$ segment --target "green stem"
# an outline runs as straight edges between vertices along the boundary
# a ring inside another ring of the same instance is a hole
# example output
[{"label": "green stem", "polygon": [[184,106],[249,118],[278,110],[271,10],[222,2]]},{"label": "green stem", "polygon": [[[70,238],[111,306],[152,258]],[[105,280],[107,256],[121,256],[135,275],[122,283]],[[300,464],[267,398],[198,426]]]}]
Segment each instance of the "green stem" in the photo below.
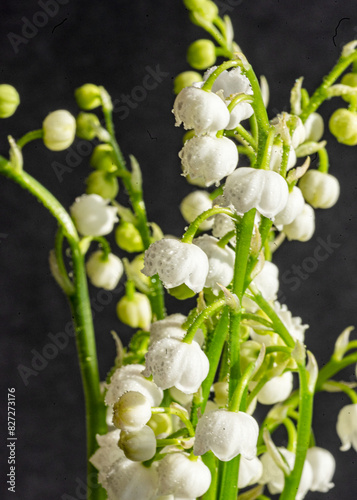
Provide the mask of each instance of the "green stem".
[{"label": "green stem", "polygon": [[235,217],[233,213],[230,209],[216,206],[206,211],[201,214],[192,222],[187,230],[182,237],[181,241],[185,243],[191,243],[195,235],[199,228],[200,224],[210,217],[222,213],[227,215],[233,218]]},{"label": "green stem", "polygon": [[43,135],[43,129],[41,129],[37,130],[31,131],[27,133],[19,139],[17,141],[17,146],[22,149],[25,145],[34,140],[41,139],[42,139]]},{"label": "green stem", "polygon": [[328,173],[329,167],[329,159],[327,151],[325,148],[322,148],[318,150],[319,162],[318,170],[321,172],[326,173]]},{"label": "green stem", "polygon": [[58,267],[60,273],[62,277],[63,283],[63,290],[66,295],[72,295],[74,292],[74,286],[68,275],[67,270],[64,263],[63,256],[63,227],[61,226],[58,230],[56,234],[55,241],[55,254]]},{"label": "green stem", "polygon": [[[346,394],[351,400],[352,404],[357,404],[357,395],[355,391],[350,387],[345,384],[345,383],[332,380],[330,380],[325,384],[335,387]],[[323,384],[322,389],[323,390],[329,390],[324,388],[326,387]]]},{"label": "green stem", "polygon": [[234,137],[239,136],[244,140],[244,144],[245,146],[249,146],[254,153],[255,155],[255,151],[257,147],[257,146],[256,142],[251,134],[240,124],[234,129]]},{"label": "green stem", "polygon": [[236,387],[230,402],[229,410],[235,412],[239,411],[242,399],[245,392],[253,372],[255,368],[255,363],[251,362],[246,369],[242,376],[240,377],[239,382]]},{"label": "green stem", "polygon": [[292,452],[295,452],[296,446],[297,434],[296,429],[294,424],[290,418],[286,417],[287,418],[284,418],[282,422],[286,429],[288,436],[288,442],[287,449]]},{"label": "green stem", "polygon": [[331,378],[337,373],[350,365],[357,363],[357,352],[338,360],[331,359],[319,372],[319,373],[316,385],[316,391],[321,391],[324,383]]},{"label": "green stem", "polygon": [[209,469],[211,473],[211,482],[209,490],[202,496],[202,500],[216,500],[217,488],[217,464],[217,460],[214,454],[210,451],[202,455],[202,460]]},{"label": "green stem", "polygon": [[226,301],[224,299],[220,299],[215,302],[206,308],[200,313],[192,324],[188,329],[187,332],[182,341],[189,344],[192,343],[194,337],[197,331],[203,323],[203,322],[214,314],[226,305]]}]

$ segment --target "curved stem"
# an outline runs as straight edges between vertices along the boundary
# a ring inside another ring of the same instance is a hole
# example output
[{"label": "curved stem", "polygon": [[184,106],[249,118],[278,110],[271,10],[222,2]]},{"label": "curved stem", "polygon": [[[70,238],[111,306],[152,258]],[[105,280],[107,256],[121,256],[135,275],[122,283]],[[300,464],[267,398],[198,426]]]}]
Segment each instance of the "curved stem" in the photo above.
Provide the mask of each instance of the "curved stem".
[{"label": "curved stem", "polygon": [[206,211],[201,214],[192,222],[187,230],[184,234],[181,240],[184,243],[191,243],[202,222],[211,217],[218,214],[225,214],[233,218],[235,218],[234,214],[230,209],[216,206]]},{"label": "curved stem", "polygon": [[226,305],[226,301],[224,299],[220,299],[209,306],[202,311],[197,317],[193,323],[188,329],[187,332],[182,341],[189,344],[192,343],[194,336],[204,321],[214,314]]},{"label": "curved stem", "polygon": [[38,139],[42,139],[43,135],[43,129],[39,129],[39,130],[30,131],[16,141],[18,148],[22,148],[27,144],[32,141]]}]

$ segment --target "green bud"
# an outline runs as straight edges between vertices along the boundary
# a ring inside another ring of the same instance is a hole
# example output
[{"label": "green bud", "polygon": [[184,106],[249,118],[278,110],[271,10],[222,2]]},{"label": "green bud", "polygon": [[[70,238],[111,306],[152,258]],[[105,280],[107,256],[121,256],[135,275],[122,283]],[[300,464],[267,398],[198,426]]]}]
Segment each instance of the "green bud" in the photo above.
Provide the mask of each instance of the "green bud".
[{"label": "green bud", "polygon": [[192,85],[193,83],[202,81],[202,77],[199,73],[192,71],[187,71],[181,73],[177,75],[174,81],[174,93],[177,94],[183,89]]},{"label": "green bud", "polygon": [[141,328],[147,330],[150,325],[152,315],[150,302],[147,296],[135,291],[132,298],[125,296],[118,302],[117,307],[117,313],[118,317],[122,323],[126,324],[134,328]]},{"label": "green bud", "polygon": [[16,89],[12,86],[7,84],[0,84],[0,118],[8,118],[14,114],[20,102],[20,98],[18,93]]},{"label": "green bud", "polygon": [[184,2],[183,2],[186,8],[190,10],[196,10],[202,8],[207,2],[207,0],[184,0]]},{"label": "green bud", "polygon": [[74,140],[76,131],[76,121],[72,114],[65,110],[56,110],[48,115],[43,122],[43,140],[46,147],[53,151],[61,151],[70,147]]},{"label": "green bud", "polygon": [[101,99],[100,90],[97,85],[91,84],[85,84],[75,90],[75,98],[79,107],[85,110],[91,110],[101,105]]},{"label": "green bud", "polygon": [[205,1],[201,6],[194,9],[194,11],[190,13],[190,19],[192,23],[201,26],[200,18],[197,18],[197,15],[204,19],[206,22],[212,23],[217,16],[219,15],[219,11],[217,6],[214,2],[210,1]]},{"label": "green bud", "polygon": [[171,417],[167,414],[161,413],[163,414],[154,414],[152,415],[150,420],[148,421],[146,425],[150,427],[154,432],[156,436],[158,436],[162,434],[166,434],[169,435],[173,430]]},{"label": "green bud", "polygon": [[185,284],[181,284],[181,285],[168,289],[169,294],[173,296],[179,300],[185,300],[192,297],[196,295],[194,291],[193,291]]},{"label": "green bud", "polygon": [[117,169],[114,158],[114,154],[113,149],[110,145],[106,144],[100,144],[94,148],[93,152],[90,159],[90,164],[93,168],[104,171],[109,172],[115,172]]},{"label": "green bud", "polygon": [[140,233],[133,223],[127,222],[121,222],[117,227],[115,233],[115,239],[118,246],[122,249],[128,252],[143,252],[144,248],[142,240]]},{"label": "green bud", "polygon": [[190,130],[186,132],[183,137],[183,144],[184,144],[189,140],[195,136],[195,132],[194,130]]},{"label": "green bud", "polygon": [[216,56],[215,47],[214,43],[210,40],[206,39],[201,39],[194,42],[189,46],[187,54],[187,60],[190,65],[194,68],[200,70],[206,69],[214,64],[216,60]]},{"label": "green bud", "polygon": [[117,178],[115,176],[103,171],[98,170],[91,173],[86,180],[87,187],[85,192],[88,194],[97,194],[103,198],[113,200],[117,195],[119,190],[119,186]]},{"label": "green bud", "polygon": [[130,268],[133,274],[142,282],[147,286],[151,286],[151,282],[150,277],[149,277],[145,275],[141,272],[144,267],[144,255],[143,253],[138,255],[130,262]]},{"label": "green bud", "polygon": [[329,127],[330,131],[336,138],[339,142],[343,144],[352,146],[357,144],[357,113],[342,108],[335,111],[332,115],[329,121]]},{"label": "green bud", "polygon": [[97,131],[100,126],[100,123],[97,115],[90,113],[86,113],[82,112],[78,114],[76,121],[77,126],[76,135],[81,138],[89,141],[94,139],[97,135]]},{"label": "green bud", "polygon": [[[352,87],[357,87],[357,73],[348,73],[344,75],[341,81],[341,84],[346,85]],[[341,96],[346,102],[350,102],[353,98],[352,96],[347,95],[343,95]]]}]

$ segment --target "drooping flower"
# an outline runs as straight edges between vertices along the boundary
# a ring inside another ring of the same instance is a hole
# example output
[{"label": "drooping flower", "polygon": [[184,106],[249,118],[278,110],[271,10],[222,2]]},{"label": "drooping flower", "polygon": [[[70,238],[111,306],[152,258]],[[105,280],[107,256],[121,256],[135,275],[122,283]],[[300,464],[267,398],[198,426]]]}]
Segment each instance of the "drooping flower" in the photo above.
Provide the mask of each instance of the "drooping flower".
[{"label": "drooping flower", "polygon": [[249,460],[253,459],[256,454],[256,447],[259,430],[259,426],[254,418],[243,412],[236,413],[223,409],[219,409],[203,415],[197,424],[195,441],[193,450],[195,455],[202,455],[208,451],[211,450],[218,459],[222,461],[228,461],[240,454],[245,458]]},{"label": "drooping flower", "polygon": [[338,200],[340,192],[340,186],[337,178],[330,174],[321,172],[317,170],[308,170],[299,182],[299,186],[306,201],[315,208],[324,208],[324,209],[332,207]]},{"label": "drooping flower", "polygon": [[[285,481],[283,472],[275,462],[269,453],[264,453],[260,459],[263,465],[263,473],[259,481],[260,484],[267,484],[270,494],[276,494],[282,492],[284,488]],[[313,476],[312,468],[309,462],[306,459],[303,468],[302,475],[298,489],[296,493],[295,500],[302,500],[309,490],[312,484]],[[286,461],[291,471],[293,469],[295,461],[295,454],[280,446],[278,449]]]},{"label": "drooping flower", "polygon": [[105,260],[103,251],[98,251],[91,254],[86,264],[86,268],[88,276],[92,284],[97,287],[103,288],[107,290],[113,290],[117,285],[124,271],[124,267],[120,258],[111,253],[110,252]]},{"label": "drooping flower", "polygon": [[[183,217],[188,223],[192,222],[201,214],[212,207],[212,201],[209,196],[208,192],[200,190],[192,192],[183,199],[180,205],[180,210]],[[209,218],[199,225],[199,229],[203,231],[209,230],[213,226],[214,220],[213,218]]]},{"label": "drooping flower", "polygon": [[66,110],[56,110],[48,115],[43,122],[43,140],[46,147],[53,151],[61,151],[68,148],[74,141],[76,130],[76,121],[72,114]]},{"label": "drooping flower", "polygon": [[205,186],[209,186],[218,182],[234,171],[238,163],[238,151],[236,146],[233,141],[225,137],[220,138],[209,136],[194,137],[186,142],[179,154],[182,162],[183,174],[188,176],[193,180],[202,180]]},{"label": "drooping flower", "polygon": [[291,224],[302,211],[305,203],[303,195],[301,191],[298,187],[294,186],[288,197],[287,203],[283,210],[277,214],[274,220],[275,226],[282,226],[286,225]]},{"label": "drooping flower", "polygon": [[259,403],[266,405],[272,405],[285,400],[290,394],[293,388],[293,374],[289,371],[283,374],[283,375],[271,378],[263,387],[259,392],[257,398]]},{"label": "drooping flower", "polygon": [[246,459],[242,456],[240,459],[239,469],[238,484],[238,488],[241,489],[254,484],[257,483],[261,476],[263,471],[263,466],[261,462],[258,457],[254,457],[253,459],[249,460]]},{"label": "drooping flower", "polygon": [[136,391],[129,391],[124,393],[114,405],[113,410],[113,423],[116,427],[128,432],[133,432],[141,429],[150,419],[152,414],[151,409],[151,401],[141,393]]},{"label": "drooping flower", "polygon": [[305,141],[311,141],[318,142],[323,135],[324,131],[324,121],[321,115],[317,113],[311,113],[308,117],[304,123],[305,133],[306,134]]},{"label": "drooping flower", "polygon": [[233,205],[238,213],[243,214],[255,207],[264,217],[272,218],[282,211],[286,205],[289,193],[287,184],[284,178],[275,172],[264,170],[260,170],[250,167],[240,167],[227,177],[224,192],[224,196],[228,203]]},{"label": "drooping flower", "polygon": [[111,431],[106,434],[102,435],[97,434],[96,438],[98,443],[99,447],[95,452],[90,459],[90,461],[95,468],[100,472],[106,469],[112,465],[116,461],[120,458],[124,456],[123,452],[118,446],[118,442],[120,435],[120,429],[116,429]]},{"label": "drooping flower", "polygon": [[135,328],[140,328],[147,330],[150,326],[152,315],[150,302],[147,295],[138,292],[134,292],[133,296],[125,296],[120,299],[117,305],[117,313],[118,317],[123,323]]},{"label": "drooping flower", "polygon": [[113,229],[114,225],[118,220],[116,207],[108,206],[109,201],[96,194],[92,194],[88,195],[84,194],[76,199],[70,208],[70,211],[79,232],[84,236],[101,236],[109,234]]},{"label": "drooping flower", "polygon": [[356,452],[357,450],[357,404],[351,404],[342,408],[339,413],[336,427],[337,433],[343,445],[340,447],[341,451],[346,451],[353,447]]},{"label": "drooping flower", "polygon": [[262,269],[258,275],[254,278],[253,282],[266,300],[271,302],[277,298],[277,294],[279,287],[279,270],[276,265],[269,261],[265,261],[264,265]]},{"label": "drooping flower", "polygon": [[185,129],[194,129],[197,135],[207,134],[215,134],[220,130],[225,129],[229,122],[230,118],[229,112],[224,102],[219,96],[212,92],[208,92],[196,87],[185,87],[178,95],[175,100],[173,110],[176,120],[176,126],[180,126],[182,122]]},{"label": "drooping flower", "polygon": [[195,245],[185,243],[172,239],[163,239],[152,244],[145,253],[145,265],[142,271],[146,276],[153,276],[157,272],[165,287],[172,288],[184,284],[196,293],[200,292],[203,288],[205,283],[209,268],[208,259],[205,253]]},{"label": "drooping flower", "polygon": [[275,311],[278,315],[286,327],[290,334],[294,339],[298,340],[303,343],[305,336],[305,331],[309,328],[309,324],[302,324],[302,320],[301,317],[293,317],[291,312],[285,304],[281,304],[275,300],[274,307]]},{"label": "drooping flower", "polygon": [[207,357],[195,341],[190,344],[182,342],[173,338],[165,338],[154,343],[150,346],[146,356],[146,368],[143,373],[146,378],[152,375],[155,383],[162,389],[167,389],[174,386],[186,394],[191,394],[196,392],[207,375],[209,368],[209,362]]},{"label": "drooping flower", "polygon": [[160,461],[158,466],[159,482],[159,486],[158,495],[174,495],[174,498],[188,499],[201,497],[209,488],[211,481],[211,475],[210,471],[200,458],[192,461],[187,453],[173,453],[167,455]]},{"label": "drooping flower", "polygon": [[203,235],[192,242],[203,250],[207,255],[209,263],[209,269],[205,284],[205,287],[211,288],[216,295],[220,290],[218,283],[226,287],[229,285],[232,280],[234,267],[235,255],[234,251],[228,247],[222,248],[217,245],[220,240],[208,235]]},{"label": "drooping flower", "polygon": [[137,462],[143,462],[152,459],[156,452],[156,438],[153,430],[148,426],[146,425],[137,430],[129,432],[123,431],[120,434],[120,438],[118,444],[123,451],[126,457],[131,460]]},{"label": "drooping flower", "polygon": [[[165,338],[174,338],[178,340],[182,340],[186,333],[186,330],[182,328],[183,323],[187,320],[187,317],[181,314],[177,313],[177,314],[170,315],[161,320],[159,320],[151,324],[150,331],[150,342],[151,344]],[[204,341],[204,335],[201,329],[198,329],[195,335],[194,340],[201,346]]]},{"label": "drooping flower", "polygon": [[287,225],[283,226],[283,231],[286,235],[289,240],[296,240],[304,242],[310,240],[315,230],[315,214],[313,208],[309,205],[305,203],[304,207],[301,213],[295,218],[293,222]]},{"label": "drooping flower", "polygon": [[312,484],[310,488],[311,491],[327,492],[335,486],[331,481],[335,471],[336,464],[335,460],[333,456],[328,450],[318,447],[314,446],[307,450],[307,459],[312,467],[313,477]]}]

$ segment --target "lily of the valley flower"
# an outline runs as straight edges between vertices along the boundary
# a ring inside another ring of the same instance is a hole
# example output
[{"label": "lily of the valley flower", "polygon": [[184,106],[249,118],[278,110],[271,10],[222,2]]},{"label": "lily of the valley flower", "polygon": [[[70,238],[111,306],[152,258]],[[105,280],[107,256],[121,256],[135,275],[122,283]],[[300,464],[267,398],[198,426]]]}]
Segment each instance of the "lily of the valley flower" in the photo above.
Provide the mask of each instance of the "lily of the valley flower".
[{"label": "lily of the valley flower", "polygon": [[274,171],[260,170],[250,167],[240,167],[227,177],[226,184],[224,190],[224,196],[228,203],[233,205],[238,213],[243,214],[255,207],[264,217],[272,218],[284,209],[288,200],[289,191],[285,179]]},{"label": "lily of the valley flower", "polygon": [[124,456],[123,452],[118,446],[118,442],[120,435],[120,431],[121,430],[117,429],[106,434],[102,435],[97,434],[96,438],[98,443],[99,447],[94,454],[90,459],[90,461],[99,472],[109,468],[110,466],[120,458]]},{"label": "lily of the valley flower", "polygon": [[283,210],[277,214],[274,220],[274,224],[277,226],[282,226],[290,224],[295,220],[298,215],[303,211],[305,202],[303,195],[301,191],[298,187],[294,186],[288,197],[287,203]]},{"label": "lily of the valley flower", "polygon": [[124,267],[120,258],[111,253],[105,259],[103,251],[98,251],[91,254],[86,264],[86,268],[88,276],[92,284],[97,287],[103,288],[107,290],[113,290],[117,285],[124,271]]},{"label": "lily of the valley flower", "polygon": [[209,136],[194,137],[186,142],[179,154],[182,162],[183,174],[188,176],[193,180],[203,180],[204,185],[209,186],[218,182],[234,171],[238,163],[238,151],[236,146],[233,141],[225,137],[220,138]]},{"label": "lily of the valley flower", "polygon": [[79,232],[84,236],[101,236],[109,234],[113,229],[114,225],[118,220],[116,207],[108,206],[109,201],[96,194],[92,194],[88,195],[83,195],[77,198],[70,208],[70,211]]},{"label": "lily of the valley flower", "polygon": [[328,450],[316,446],[308,449],[307,454],[307,459],[312,467],[313,477],[312,484],[310,488],[311,491],[328,492],[335,485],[331,481],[335,471],[336,464],[335,460],[333,456]]},{"label": "lily of the valley flower", "polygon": [[293,374],[289,371],[280,376],[271,378],[263,387],[259,392],[257,398],[259,403],[266,405],[272,405],[285,400],[290,394],[293,388]]},{"label": "lily of the valley flower", "polygon": [[305,133],[306,134],[305,141],[311,141],[318,142],[323,135],[324,131],[324,121],[321,115],[317,113],[311,113],[304,123]]},{"label": "lily of the valley flower", "polygon": [[141,328],[147,330],[150,326],[152,315],[150,301],[146,295],[135,291],[132,296],[125,296],[120,299],[117,305],[117,311],[118,317],[123,323],[135,328]]},{"label": "lily of the valley flower", "polygon": [[205,283],[209,268],[208,259],[205,253],[195,245],[185,243],[172,239],[163,239],[152,244],[145,253],[145,265],[142,271],[146,276],[152,276],[157,273],[162,281],[165,287],[172,288],[184,284],[196,293],[200,292],[203,288]]},{"label": "lily of the valley flower", "polygon": [[[183,323],[187,320],[187,317],[181,314],[177,313],[177,314],[170,315],[163,319],[155,322],[151,324],[150,331],[150,342],[151,344],[165,338],[174,338],[178,340],[182,340],[186,333],[186,330],[182,328]],[[201,329],[198,329],[195,335],[194,340],[201,346],[204,341],[204,335]]]},{"label": "lily of the valley flower", "polygon": [[305,203],[304,207],[301,213],[295,218],[293,222],[287,225],[283,226],[283,231],[286,235],[289,240],[296,240],[304,242],[310,240],[315,230],[315,216],[314,209],[309,205]]},{"label": "lily of the valley flower", "polygon": [[149,348],[146,358],[146,368],[143,374],[146,378],[152,375],[155,383],[162,389],[167,389],[174,386],[186,394],[191,394],[196,392],[207,375],[209,368],[209,362],[207,357],[195,341],[190,344],[182,342],[173,338],[165,338],[152,344]]},{"label": "lily of the valley flower", "polygon": [[238,482],[238,488],[241,489],[254,484],[258,482],[263,472],[263,466],[261,462],[258,457],[254,457],[253,459],[249,460],[246,459],[242,456],[240,459],[239,471]]},{"label": "lily of the valley flower", "polygon": [[154,432],[150,427],[145,425],[140,429],[135,431],[129,432],[122,431],[120,434],[120,438],[118,444],[123,451],[126,457],[131,460],[137,462],[141,462],[149,460],[156,454],[156,438]]},{"label": "lily of the valley flower", "polygon": [[151,401],[141,393],[136,391],[129,391],[124,393],[114,405],[113,410],[113,422],[116,427],[128,432],[132,432],[137,431],[144,427],[151,417]]},{"label": "lily of the valley flower", "polygon": [[300,181],[299,186],[306,201],[311,204],[315,208],[322,208],[326,209],[332,207],[338,200],[340,192],[340,186],[337,178],[327,173],[321,172],[317,170],[308,170]]},{"label": "lily of the valley flower", "polygon": [[211,450],[218,459],[222,461],[229,461],[239,454],[249,460],[253,459],[256,455],[256,447],[259,430],[259,426],[254,418],[243,412],[236,413],[223,409],[219,409],[203,415],[197,424],[195,441],[193,450],[195,455],[202,455],[208,451]]},{"label": "lily of the valley flower", "polygon": [[47,115],[43,123],[43,140],[46,147],[53,151],[61,151],[68,148],[74,141],[76,130],[76,121],[72,114],[66,110],[57,110]]},{"label": "lily of the valley flower", "polygon": [[[184,219],[189,223],[193,222],[198,216],[204,212],[212,207],[212,201],[209,196],[209,193],[205,191],[200,190],[192,192],[183,199],[180,206],[180,210]],[[210,218],[204,221],[198,228],[203,231],[209,230],[213,226],[214,220]]]},{"label": "lily of the valley flower", "polygon": [[209,488],[211,481],[211,475],[210,471],[200,458],[195,460],[190,460],[189,455],[185,453],[174,453],[166,455],[159,463],[158,469],[159,479],[159,489],[158,494],[163,495],[174,495],[174,498],[197,498],[202,496]]},{"label": "lily of the valley flower", "polygon": [[357,404],[351,404],[342,408],[339,413],[336,427],[337,433],[343,445],[340,447],[341,451],[346,451],[353,447],[356,452],[357,450]]}]

